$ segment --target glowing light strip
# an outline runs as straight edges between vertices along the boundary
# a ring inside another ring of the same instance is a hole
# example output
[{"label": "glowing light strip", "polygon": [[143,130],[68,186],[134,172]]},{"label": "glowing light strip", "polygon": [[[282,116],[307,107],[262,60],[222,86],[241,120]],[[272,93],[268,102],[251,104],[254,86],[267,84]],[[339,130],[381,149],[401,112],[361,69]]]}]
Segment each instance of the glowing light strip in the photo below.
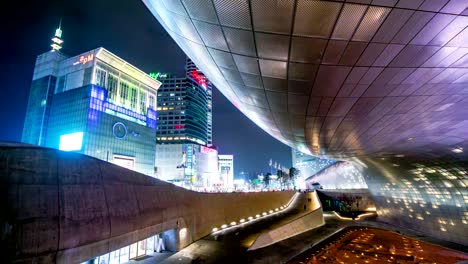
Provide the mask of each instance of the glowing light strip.
[{"label": "glowing light strip", "polygon": [[[369,216],[374,215],[376,215],[376,213],[367,213],[359,215],[355,218],[355,220],[360,220],[361,217]],[[352,221],[353,219],[348,217],[343,217],[339,215],[339,214],[334,211],[333,212],[339,219],[344,220],[350,220]]]},{"label": "glowing light strip", "polygon": [[[212,229],[212,235],[215,235],[221,232],[227,231],[241,226],[256,222],[256,221],[281,213],[290,208],[291,204],[297,200],[299,196],[299,193],[295,193],[295,194],[290,200],[286,206],[282,209],[275,208],[273,212],[273,209],[268,211],[273,213],[266,213],[266,211],[261,214],[257,214],[255,218],[254,217],[245,219],[243,217],[244,222],[240,221],[240,223],[235,225],[230,226],[226,224],[222,225],[220,229],[216,227]],[[232,222],[230,223],[234,223],[236,222]]]}]

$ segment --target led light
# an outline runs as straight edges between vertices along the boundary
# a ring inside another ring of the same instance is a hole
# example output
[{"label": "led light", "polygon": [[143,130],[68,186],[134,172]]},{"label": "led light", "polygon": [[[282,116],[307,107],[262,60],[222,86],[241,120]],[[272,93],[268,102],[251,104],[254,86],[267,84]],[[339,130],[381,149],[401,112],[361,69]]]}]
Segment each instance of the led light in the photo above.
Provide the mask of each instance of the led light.
[{"label": "led light", "polygon": [[253,218],[251,215],[249,218],[248,216],[248,220],[252,220]]},{"label": "led light", "polygon": [[51,46],[55,52],[56,51],[57,51],[61,49],[62,47],[59,45],[55,43],[51,44]]},{"label": "led light", "polygon": [[273,210],[269,210],[268,214],[269,212],[270,214],[273,213]]},{"label": "led light", "polygon": [[222,228],[226,228],[227,226],[228,225],[224,224],[220,227]]},{"label": "led light", "polygon": [[262,213],[263,217],[264,216],[268,214],[265,212]]},{"label": "led light", "polygon": [[212,232],[215,232],[219,230],[219,229],[215,227],[215,228],[212,229]]},{"label": "led light", "polygon": [[457,153],[463,153],[463,148],[456,148],[452,149],[452,152]]},{"label": "led light", "polygon": [[256,218],[259,218],[261,216],[258,214],[257,213]]},{"label": "led light", "polygon": [[55,37],[51,39],[53,42],[58,44],[59,45],[63,43],[63,40],[60,39],[56,37]]},{"label": "led light", "polygon": [[245,219],[241,219],[240,222],[240,223],[244,223],[245,221]]},{"label": "led light", "polygon": [[235,223],[234,221],[229,224],[232,226],[236,225],[236,221]]}]

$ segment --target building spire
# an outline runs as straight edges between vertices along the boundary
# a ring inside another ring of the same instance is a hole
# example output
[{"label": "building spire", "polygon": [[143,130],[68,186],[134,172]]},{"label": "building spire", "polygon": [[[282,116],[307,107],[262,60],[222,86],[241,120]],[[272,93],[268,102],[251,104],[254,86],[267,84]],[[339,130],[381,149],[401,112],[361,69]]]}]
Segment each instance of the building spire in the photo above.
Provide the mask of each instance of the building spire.
[{"label": "building spire", "polygon": [[59,27],[56,29],[54,37],[50,40],[52,40],[51,48],[52,46],[52,51],[59,51],[62,47],[61,45],[63,42],[62,38],[61,40],[62,32],[61,27],[62,19],[61,17],[59,24]]}]

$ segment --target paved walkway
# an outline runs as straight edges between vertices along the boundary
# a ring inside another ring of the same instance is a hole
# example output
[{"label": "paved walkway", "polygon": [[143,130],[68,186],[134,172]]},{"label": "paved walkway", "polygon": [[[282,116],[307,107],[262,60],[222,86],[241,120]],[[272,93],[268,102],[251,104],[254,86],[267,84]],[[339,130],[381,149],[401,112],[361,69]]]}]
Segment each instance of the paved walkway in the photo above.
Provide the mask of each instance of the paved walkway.
[{"label": "paved walkway", "polygon": [[168,256],[163,260],[161,258],[153,257],[140,261],[132,262],[137,264],[161,263],[165,264],[214,263],[284,263],[293,257],[318,244],[325,239],[335,233],[348,226],[364,225],[382,228],[400,233],[416,239],[458,250],[464,252],[468,251],[466,247],[460,245],[449,243],[428,237],[416,232],[409,230],[403,230],[399,227],[393,226],[385,223],[377,222],[371,217],[365,218],[359,221],[354,221],[341,219],[331,213],[326,213],[325,216],[326,225],[277,243],[268,247],[252,251],[247,251],[247,249],[253,241],[260,233],[264,231],[282,224],[297,216],[301,210],[296,209],[283,214],[260,221],[250,225],[243,226],[230,232],[220,234],[216,237],[208,236],[196,242],[176,253]]}]

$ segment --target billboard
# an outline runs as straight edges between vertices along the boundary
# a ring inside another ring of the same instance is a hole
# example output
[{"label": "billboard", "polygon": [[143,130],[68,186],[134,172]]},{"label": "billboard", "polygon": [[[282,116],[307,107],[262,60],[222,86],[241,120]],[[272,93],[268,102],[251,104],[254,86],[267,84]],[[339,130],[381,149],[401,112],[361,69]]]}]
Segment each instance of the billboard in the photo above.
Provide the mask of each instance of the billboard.
[{"label": "billboard", "polygon": [[80,150],[82,149],[83,137],[84,132],[74,132],[76,133],[72,133],[61,135],[60,137],[59,146],[59,150],[68,151],[75,151]]}]

